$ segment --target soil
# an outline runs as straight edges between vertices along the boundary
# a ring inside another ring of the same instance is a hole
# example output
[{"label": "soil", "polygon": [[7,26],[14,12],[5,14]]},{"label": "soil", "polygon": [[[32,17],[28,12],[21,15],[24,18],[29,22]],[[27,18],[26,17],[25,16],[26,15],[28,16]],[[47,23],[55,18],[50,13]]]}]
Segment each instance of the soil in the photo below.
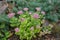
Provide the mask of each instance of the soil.
[{"label": "soil", "polygon": [[20,40],[19,37],[20,36],[18,36],[14,34],[15,35],[13,35],[9,38],[7,39],[10,40]]},{"label": "soil", "polygon": [[[39,38],[41,37],[33,38],[31,39],[33,40],[55,40],[55,38],[50,36],[51,35],[46,35],[45,37]],[[20,36],[14,35],[12,36],[7,40],[20,40],[19,37]],[[48,37],[49,36],[51,37]],[[57,39],[56,38],[56,40],[57,40]]]}]

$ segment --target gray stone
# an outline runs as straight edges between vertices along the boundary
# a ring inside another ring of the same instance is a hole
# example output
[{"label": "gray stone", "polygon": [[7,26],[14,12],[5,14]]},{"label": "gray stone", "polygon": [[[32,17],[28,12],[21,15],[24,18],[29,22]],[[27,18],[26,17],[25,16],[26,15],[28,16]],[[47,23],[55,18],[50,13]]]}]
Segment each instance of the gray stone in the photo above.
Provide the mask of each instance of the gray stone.
[{"label": "gray stone", "polygon": [[6,10],[8,6],[6,5],[4,5],[0,7],[0,13],[1,15],[4,11],[5,13],[5,9]]},{"label": "gray stone", "polygon": [[2,5],[3,5],[1,0],[0,3],[0,9]]}]

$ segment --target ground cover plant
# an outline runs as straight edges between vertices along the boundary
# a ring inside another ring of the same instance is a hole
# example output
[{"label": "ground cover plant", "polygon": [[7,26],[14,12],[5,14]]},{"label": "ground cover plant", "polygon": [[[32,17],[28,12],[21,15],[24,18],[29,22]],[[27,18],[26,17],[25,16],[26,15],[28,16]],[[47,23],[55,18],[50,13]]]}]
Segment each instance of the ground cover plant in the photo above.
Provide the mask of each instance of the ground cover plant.
[{"label": "ground cover plant", "polygon": [[[36,37],[36,35],[37,33],[46,32],[46,34],[52,33],[51,32],[52,27],[48,26],[44,27],[46,26],[42,27],[41,25],[43,25],[45,19],[44,15],[45,17],[45,12],[43,11],[40,12],[41,9],[38,7],[36,7],[36,12],[31,12],[27,11],[30,9],[26,8],[23,8],[24,11],[21,10],[16,13],[9,13],[8,16],[10,19],[10,25],[11,27],[15,27],[14,31],[15,29],[15,34],[18,35],[20,35],[20,39],[23,40],[23,39],[30,40],[33,38],[31,37]],[[41,30],[42,30],[42,31],[41,32]]]}]

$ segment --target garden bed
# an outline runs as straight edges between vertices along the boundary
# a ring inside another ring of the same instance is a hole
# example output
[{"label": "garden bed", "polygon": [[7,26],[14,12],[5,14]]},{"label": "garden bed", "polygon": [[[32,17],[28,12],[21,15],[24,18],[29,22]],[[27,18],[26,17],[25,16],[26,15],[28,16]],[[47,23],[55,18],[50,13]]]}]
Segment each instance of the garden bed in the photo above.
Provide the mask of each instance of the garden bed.
[{"label": "garden bed", "polygon": [[7,1],[8,3],[4,5],[1,5],[0,8],[1,6],[0,11],[0,40],[60,40],[60,20],[59,22],[60,18],[60,13],[59,15],[60,11],[60,5],[59,7],[60,1],[58,0],[54,0],[56,1],[50,0],[46,1],[48,0],[21,0],[15,1],[17,0],[13,0],[11,1]]}]

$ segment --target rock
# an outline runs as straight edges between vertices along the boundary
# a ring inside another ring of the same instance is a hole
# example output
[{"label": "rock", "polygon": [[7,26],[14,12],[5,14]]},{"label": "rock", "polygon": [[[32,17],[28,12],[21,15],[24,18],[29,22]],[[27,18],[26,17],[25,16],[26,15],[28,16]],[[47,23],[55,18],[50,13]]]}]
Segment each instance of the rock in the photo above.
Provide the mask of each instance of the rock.
[{"label": "rock", "polygon": [[8,5],[4,5],[0,7],[0,14],[1,14],[7,9]]},{"label": "rock", "polygon": [[2,5],[2,1],[0,1],[0,9]]}]

